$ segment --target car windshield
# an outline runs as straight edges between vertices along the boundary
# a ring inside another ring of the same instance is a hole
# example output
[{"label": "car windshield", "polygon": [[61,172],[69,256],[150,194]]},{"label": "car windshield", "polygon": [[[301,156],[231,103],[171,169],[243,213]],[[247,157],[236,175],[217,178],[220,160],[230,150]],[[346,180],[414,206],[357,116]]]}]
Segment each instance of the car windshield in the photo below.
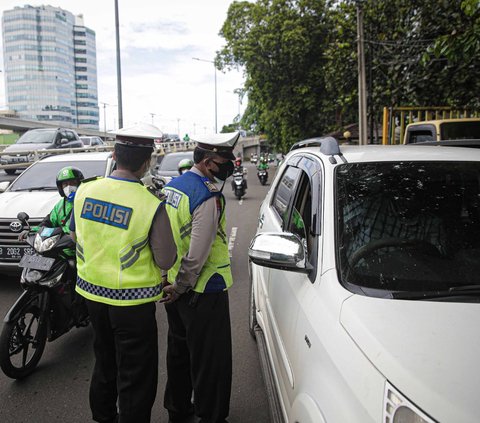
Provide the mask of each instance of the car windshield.
[{"label": "car windshield", "polygon": [[178,169],[178,163],[183,159],[189,159],[193,160],[193,152],[189,152],[191,153],[178,154],[174,153],[175,154],[169,154],[165,155],[160,164],[159,167],[158,171],[162,172],[163,171],[177,171]]},{"label": "car windshield", "polygon": [[28,131],[23,135],[15,142],[18,144],[29,144],[46,143],[50,144],[54,141],[56,130],[32,130]]},{"label": "car windshield", "polygon": [[480,139],[480,121],[474,121],[470,122],[446,122],[441,124],[441,139],[445,140],[454,139]]},{"label": "car windshield", "polygon": [[67,162],[40,162],[37,164],[33,165],[26,170],[14,181],[10,187],[9,191],[42,190],[57,189],[56,184],[56,177],[61,168],[68,166],[74,166],[81,170],[85,178],[89,178],[95,176],[104,176],[106,169],[106,161],[97,160],[93,161]]},{"label": "car windshield", "polygon": [[361,163],[340,165],[336,171],[336,205],[338,213],[336,228],[337,257],[339,265],[339,276],[347,288],[384,295],[386,290],[392,293],[416,293],[451,290],[459,287],[479,284],[480,262],[480,163],[472,162],[389,162],[385,163]]}]

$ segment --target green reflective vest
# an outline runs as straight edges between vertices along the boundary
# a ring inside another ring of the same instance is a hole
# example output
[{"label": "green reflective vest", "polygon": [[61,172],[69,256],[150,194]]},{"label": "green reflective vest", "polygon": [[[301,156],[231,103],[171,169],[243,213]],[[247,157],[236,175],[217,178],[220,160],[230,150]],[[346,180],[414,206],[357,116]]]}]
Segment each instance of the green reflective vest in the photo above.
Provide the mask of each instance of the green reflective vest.
[{"label": "green reflective vest", "polygon": [[182,259],[188,253],[190,245],[193,213],[196,207],[213,196],[218,196],[221,206],[221,215],[216,236],[212,245],[210,253],[199,275],[193,290],[199,293],[203,293],[207,285],[215,276],[223,279],[225,289],[231,288],[233,282],[226,231],[225,206],[225,201],[223,197],[208,180],[192,172],[187,172],[181,176],[172,180],[164,189],[166,196],[166,208],[170,221],[177,250],[177,259],[174,265],[168,272],[168,281],[175,281],[179,271]]},{"label": "green reflective vest", "polygon": [[82,184],[76,194],[74,204],[75,231],[77,239],[77,265],[78,277],[76,291],[83,296],[91,300],[113,305],[125,306],[141,304],[161,299],[161,277],[160,270],[155,263],[149,243],[149,233],[153,218],[160,204],[160,200],[139,183],[111,178],[104,178]]}]

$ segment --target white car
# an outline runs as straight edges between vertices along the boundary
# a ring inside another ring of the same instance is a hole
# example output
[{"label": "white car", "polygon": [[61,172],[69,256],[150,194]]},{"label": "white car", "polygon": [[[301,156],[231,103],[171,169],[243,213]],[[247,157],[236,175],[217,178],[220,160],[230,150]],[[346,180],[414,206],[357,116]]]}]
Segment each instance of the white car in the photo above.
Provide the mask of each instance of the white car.
[{"label": "white car", "polygon": [[249,325],[264,358],[266,382],[274,388],[274,421],[297,423],[380,423],[439,422],[468,423],[479,421],[477,405],[480,388],[480,281],[480,150],[457,147],[427,146],[339,146],[334,138],[319,138],[298,143],[285,158],[260,209],[258,229],[249,249],[251,289]]},{"label": "white car", "polygon": [[96,176],[108,176],[115,167],[111,152],[91,152],[89,153],[73,153],[51,156],[36,162],[27,169],[9,185],[9,181],[0,183],[0,212],[0,273],[15,273],[19,271],[18,263],[25,252],[32,250],[27,244],[18,241],[18,235],[25,229],[17,217],[18,212],[25,212],[30,216],[29,223],[33,226],[39,224],[60,198],[56,184],[56,177],[59,170],[66,166],[75,166],[81,170],[85,178]]}]

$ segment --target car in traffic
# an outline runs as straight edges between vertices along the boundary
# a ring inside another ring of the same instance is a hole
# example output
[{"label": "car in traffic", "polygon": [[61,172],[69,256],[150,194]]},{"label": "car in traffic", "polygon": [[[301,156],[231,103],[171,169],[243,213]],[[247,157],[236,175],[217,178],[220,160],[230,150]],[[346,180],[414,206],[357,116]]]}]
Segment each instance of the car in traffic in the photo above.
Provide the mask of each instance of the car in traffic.
[{"label": "car in traffic", "polygon": [[480,118],[457,118],[455,119],[441,119],[416,122],[407,125],[404,138],[404,144],[409,144],[434,141],[450,140],[454,141],[471,140],[480,140]]},{"label": "car in traffic", "polygon": [[87,147],[103,146],[106,144],[105,143],[100,137],[96,136],[80,136],[80,138],[84,146]]},{"label": "car in traffic", "polygon": [[81,170],[85,178],[97,176],[107,176],[113,171],[115,164],[111,152],[90,152],[86,153],[69,153],[47,157],[34,163],[11,183],[7,181],[0,183],[0,273],[15,273],[19,271],[18,263],[25,252],[31,253],[31,247],[24,242],[18,241],[19,234],[25,229],[17,217],[18,212],[25,212],[30,216],[29,223],[33,226],[38,225],[49,212],[60,198],[56,184],[56,177],[60,169],[66,166],[75,166]]},{"label": "car in traffic", "polygon": [[193,150],[188,151],[175,152],[156,156],[156,160],[152,167],[150,172],[152,177],[153,177],[163,185],[167,183],[174,177],[179,176],[178,167],[179,162],[184,159],[188,159],[193,161]]},{"label": "car in traffic", "polygon": [[296,144],[285,158],[260,209],[257,231],[249,249],[250,298],[249,327],[265,360],[265,381],[276,394],[273,399],[277,421],[307,423],[355,423],[445,422],[466,423],[478,420],[478,392],[480,388],[480,336],[480,286],[478,282],[480,245],[480,150],[461,147],[408,145],[390,146],[339,146],[335,139],[328,137],[308,140]]},{"label": "car in traffic", "polygon": [[18,165],[20,166],[10,167],[4,169],[7,174],[12,175],[18,170],[23,170],[32,162],[38,158],[39,150],[62,148],[81,148],[85,146],[75,131],[68,128],[40,128],[29,130],[22,135],[15,143],[8,146],[4,149],[0,157],[0,165]]}]

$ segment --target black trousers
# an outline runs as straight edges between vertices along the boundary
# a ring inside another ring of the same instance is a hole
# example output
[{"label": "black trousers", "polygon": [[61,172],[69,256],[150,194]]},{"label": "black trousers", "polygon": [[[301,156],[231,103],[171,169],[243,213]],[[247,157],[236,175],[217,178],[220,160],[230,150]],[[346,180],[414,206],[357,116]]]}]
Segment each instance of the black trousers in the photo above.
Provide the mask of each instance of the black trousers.
[{"label": "black trousers", "polygon": [[[181,296],[176,302],[165,306],[169,324],[167,358],[167,381],[163,406],[168,410],[171,423],[185,421],[186,417],[194,413],[199,418],[201,423],[224,423],[228,416],[231,390],[232,370],[232,357],[231,334],[228,293],[225,291],[217,293],[196,294],[192,291]],[[192,405],[192,389],[194,393],[194,405]]]},{"label": "black trousers", "polygon": [[150,422],[151,409],[155,400],[158,380],[158,336],[154,302],[136,306],[112,306],[97,302],[87,300],[87,306],[95,335],[94,340],[95,365],[90,386],[90,404],[93,420],[98,422],[145,423]]}]

